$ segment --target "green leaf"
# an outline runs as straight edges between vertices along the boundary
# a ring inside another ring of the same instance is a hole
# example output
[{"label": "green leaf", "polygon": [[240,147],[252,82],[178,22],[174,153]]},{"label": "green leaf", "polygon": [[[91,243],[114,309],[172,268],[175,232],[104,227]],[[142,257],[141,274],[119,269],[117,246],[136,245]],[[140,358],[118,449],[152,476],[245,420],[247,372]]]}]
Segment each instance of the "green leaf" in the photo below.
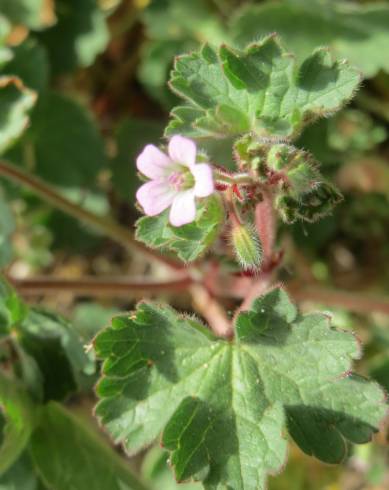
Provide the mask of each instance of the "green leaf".
[{"label": "green leaf", "polygon": [[0,490],[43,490],[48,489],[39,481],[31,461],[27,453],[23,453],[21,457],[11,466],[7,472],[0,477]]},{"label": "green leaf", "polygon": [[57,490],[85,490],[89,488],[95,490],[145,490],[144,486],[134,478],[127,465],[114,450],[109,447],[104,439],[100,438],[93,427],[89,427],[81,418],[77,417],[61,405],[51,402],[42,411],[42,422],[33,434],[30,447],[30,453],[38,472],[48,487]]},{"label": "green leaf", "polygon": [[307,56],[318,46],[329,46],[336,57],[344,57],[361,70],[367,78],[376,75],[379,70],[389,71],[389,62],[388,57],[382,55],[389,42],[389,33],[387,27],[389,20],[389,5],[382,3],[361,5],[355,2],[348,2],[340,1],[332,2],[284,0],[277,2],[265,2],[260,5],[247,4],[233,16],[230,26],[230,34],[238,45],[242,46],[271,32],[277,32],[282,38],[287,46],[302,60]]},{"label": "green leaf", "polygon": [[[15,220],[12,212],[6,200],[3,192],[0,187],[0,267],[2,267],[9,263],[12,257],[11,236],[15,229]],[[0,336],[1,334],[1,324],[0,326]]]},{"label": "green leaf", "polygon": [[328,317],[322,314],[300,315],[283,290],[278,289],[254,301],[251,310],[239,314],[235,326],[235,341],[217,339],[194,319],[179,315],[169,307],[145,303],[140,304],[135,313],[114,317],[111,326],[97,336],[95,343],[97,355],[104,359],[103,375],[96,390],[101,400],[95,409],[97,415],[116,443],[121,443],[129,454],[136,453],[162,434],[162,442],[172,452],[171,459],[178,480],[201,479],[206,489],[232,488],[236,490],[264,490],[267,474],[280,471],[285,462],[287,445],[283,435],[285,425],[300,448],[324,461],[333,463],[341,461],[347,453],[348,442],[360,443],[368,441],[386,412],[383,393],[378,385],[349,373],[352,361],[360,356],[359,344],[351,333],[337,330],[330,326]]},{"label": "green leaf", "polygon": [[55,25],[39,35],[39,39],[44,43],[48,50],[51,64],[54,73],[59,74],[65,73],[73,70],[79,66],[86,67],[93,63],[97,55],[103,52],[109,40],[109,34],[104,15],[100,9],[96,0],[56,0],[55,4],[56,8],[57,21]]},{"label": "green leaf", "polygon": [[180,259],[186,262],[194,261],[207,251],[217,238],[220,227],[224,219],[224,210],[220,199],[215,195],[198,203],[196,220],[192,223],[179,227],[175,227],[169,224],[169,210],[166,211],[155,217],[142,217],[137,222],[136,238],[152,248],[157,248],[164,252],[169,251],[176,253]]},{"label": "green leaf", "polygon": [[46,180],[63,187],[80,187],[85,186],[91,189],[98,173],[106,164],[106,158],[103,141],[90,114],[79,104],[68,97],[55,93],[46,93],[40,97],[37,105],[31,117],[31,126],[19,145],[9,154],[9,158],[17,163],[23,163],[30,168],[35,168],[36,173]]},{"label": "green leaf", "polygon": [[4,412],[6,422],[3,431],[3,436],[0,448],[0,476],[9,469],[22,453],[28,442],[36,421],[36,417],[35,408],[28,394],[21,385],[18,384],[15,379],[9,379],[0,373],[0,407]]},{"label": "green leaf", "polygon": [[23,321],[14,327],[18,341],[23,348],[36,362],[43,377],[44,400],[57,399],[61,400],[71,393],[79,390],[86,377],[94,373],[94,363],[86,354],[80,337],[70,324],[58,315],[39,308],[31,308]]},{"label": "green leaf", "polygon": [[139,185],[139,181],[137,177],[136,158],[146,144],[151,143],[158,144],[164,127],[162,123],[156,121],[140,119],[127,118],[119,124],[116,134],[117,153],[112,162],[112,182],[116,191],[118,191],[121,197],[131,202],[135,202],[135,193]]},{"label": "green leaf", "polygon": [[12,23],[17,25],[21,24],[33,29],[40,29],[52,25],[55,21],[55,16],[50,2],[46,0],[0,0],[0,12],[7,17]]},{"label": "green leaf", "polygon": [[28,114],[35,103],[36,99],[36,93],[30,89],[26,88],[18,78],[9,76],[0,76],[0,112],[1,116],[0,123],[0,155],[17,140],[26,128],[29,121]]},{"label": "green leaf", "polygon": [[169,467],[169,457],[168,452],[157,446],[155,446],[148,451],[142,462],[142,476],[153,490],[200,490],[204,487],[199,483],[189,483],[185,484],[176,482]]},{"label": "green leaf", "polygon": [[167,129],[167,135],[179,132],[193,137],[228,136],[251,131],[260,136],[281,136],[291,138],[296,137],[305,125],[322,116],[329,115],[336,111],[351,98],[360,81],[360,73],[343,62],[333,62],[327,49],[318,49],[297,68],[293,57],[286,52],[275,35],[270,35],[260,43],[249,45],[244,51],[234,50],[223,44],[217,53],[211,46],[206,45],[198,52],[178,57],[169,82],[172,90],[187,101],[187,105],[177,110],[173,115],[174,119]]},{"label": "green leaf", "polygon": [[12,59],[12,51],[7,47],[6,42],[8,36],[11,30],[11,27],[8,21],[4,16],[0,14],[0,69],[4,64]]},{"label": "green leaf", "polygon": [[25,317],[28,311],[28,309],[20,299],[14,290],[2,276],[0,276],[0,335],[8,335],[10,332],[12,327],[22,321]]},{"label": "green leaf", "polygon": [[24,42],[12,48],[12,59],[2,68],[1,73],[3,74],[16,76],[21,79],[25,86],[40,92],[47,89],[49,80],[49,66],[47,54],[45,48],[33,38],[28,38]]},{"label": "green leaf", "polygon": [[141,82],[151,96],[170,109],[176,101],[176,97],[167,89],[166,84],[174,56],[198,48],[198,42],[211,41],[215,43],[222,43],[226,38],[226,32],[220,19],[215,15],[211,6],[207,0],[198,0],[194,2],[178,0],[160,0],[151,2],[145,10],[141,13],[140,18],[144,25],[148,41],[142,47],[142,55],[138,72],[138,76]]}]

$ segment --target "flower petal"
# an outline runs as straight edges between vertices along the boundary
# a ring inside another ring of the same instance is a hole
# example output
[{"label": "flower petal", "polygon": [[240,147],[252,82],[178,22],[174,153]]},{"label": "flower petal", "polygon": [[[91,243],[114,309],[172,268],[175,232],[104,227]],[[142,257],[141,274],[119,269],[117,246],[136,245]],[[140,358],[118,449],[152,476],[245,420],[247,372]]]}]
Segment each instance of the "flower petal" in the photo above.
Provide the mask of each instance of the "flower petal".
[{"label": "flower petal", "polygon": [[195,179],[194,193],[196,197],[206,197],[214,192],[214,184],[212,170],[211,165],[205,164],[197,164],[192,167],[191,171]]},{"label": "flower petal", "polygon": [[191,140],[187,138],[183,137],[179,135],[174,135],[171,139],[168,146],[168,152],[170,157],[174,162],[182,164],[191,167],[195,164],[196,158],[196,144]]},{"label": "flower petal", "polygon": [[170,212],[169,216],[169,220],[172,225],[177,227],[194,221],[196,216],[196,211],[195,198],[193,188],[179,193],[174,199]]},{"label": "flower petal", "polygon": [[164,177],[168,168],[172,165],[171,159],[160,150],[156,146],[149,144],[144,149],[141,154],[137,157],[136,164],[139,171],[147,177],[151,179],[156,179]]},{"label": "flower petal", "polygon": [[138,190],[136,194],[136,198],[142,207],[146,215],[150,216],[154,216],[159,214],[171,205],[177,193],[164,181],[160,181],[152,180],[142,185]]}]

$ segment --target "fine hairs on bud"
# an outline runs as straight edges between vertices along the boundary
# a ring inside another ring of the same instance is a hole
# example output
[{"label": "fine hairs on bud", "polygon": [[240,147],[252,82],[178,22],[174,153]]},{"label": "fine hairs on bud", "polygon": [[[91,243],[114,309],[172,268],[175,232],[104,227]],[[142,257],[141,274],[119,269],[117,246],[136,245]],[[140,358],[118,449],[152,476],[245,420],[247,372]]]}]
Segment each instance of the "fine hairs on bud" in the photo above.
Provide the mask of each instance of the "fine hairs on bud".
[{"label": "fine hairs on bud", "polygon": [[235,255],[239,263],[245,271],[246,270],[257,271],[261,265],[263,254],[262,246],[254,225],[247,223],[239,223],[238,221],[234,220],[231,227],[231,243],[233,247]]}]

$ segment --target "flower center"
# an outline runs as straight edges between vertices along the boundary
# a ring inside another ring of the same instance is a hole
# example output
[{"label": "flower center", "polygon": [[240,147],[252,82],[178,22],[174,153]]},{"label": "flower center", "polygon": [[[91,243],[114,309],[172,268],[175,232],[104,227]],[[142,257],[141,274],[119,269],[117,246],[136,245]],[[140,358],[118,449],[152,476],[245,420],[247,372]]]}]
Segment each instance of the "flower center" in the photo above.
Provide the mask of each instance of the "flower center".
[{"label": "flower center", "polygon": [[168,177],[168,181],[170,185],[175,191],[179,191],[191,188],[194,184],[194,179],[192,174],[188,168],[184,168],[177,170],[173,171]]},{"label": "flower center", "polygon": [[185,177],[184,177],[183,173],[176,171],[169,175],[168,180],[171,186],[177,191],[181,190],[182,187],[185,181]]}]

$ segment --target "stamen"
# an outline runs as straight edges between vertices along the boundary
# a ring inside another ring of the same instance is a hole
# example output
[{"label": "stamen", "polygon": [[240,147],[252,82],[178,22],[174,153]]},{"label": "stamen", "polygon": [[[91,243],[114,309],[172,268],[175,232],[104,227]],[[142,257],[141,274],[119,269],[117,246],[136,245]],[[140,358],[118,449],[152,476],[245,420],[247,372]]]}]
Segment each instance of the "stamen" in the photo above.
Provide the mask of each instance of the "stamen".
[{"label": "stamen", "polygon": [[185,182],[185,178],[182,172],[174,172],[169,175],[168,180],[172,187],[177,191],[181,190],[182,187]]}]

